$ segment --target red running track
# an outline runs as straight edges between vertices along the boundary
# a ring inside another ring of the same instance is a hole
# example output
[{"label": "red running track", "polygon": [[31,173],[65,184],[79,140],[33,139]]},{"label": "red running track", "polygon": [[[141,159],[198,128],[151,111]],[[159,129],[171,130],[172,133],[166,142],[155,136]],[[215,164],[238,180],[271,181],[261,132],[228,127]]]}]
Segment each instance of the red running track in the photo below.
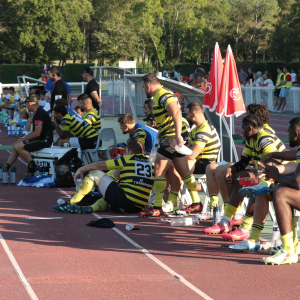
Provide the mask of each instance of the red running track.
[{"label": "red running track", "polygon": [[[249,253],[235,253],[221,247],[229,243],[216,236],[204,235],[201,230],[211,223],[203,221],[200,225],[183,228],[175,228],[162,222],[161,218],[145,219],[127,215],[123,218],[111,213],[104,213],[100,216],[109,216],[116,223],[116,229],[99,229],[86,226],[89,221],[97,218],[93,215],[77,215],[57,213],[51,210],[59,197],[67,197],[64,193],[57,189],[40,189],[5,185],[0,184],[0,231],[12,254],[37,298],[31,297],[32,299],[202,299],[299,299],[299,278],[300,264],[288,266],[266,266],[260,263],[260,258],[268,254],[264,251]],[[0,270],[0,299],[31,299],[28,294],[2,246],[0,246],[1,265]],[[11,144],[17,138],[4,136],[4,129],[1,124],[0,144]],[[20,161],[16,163],[19,181],[26,171],[26,165]],[[153,260],[140,249],[127,241],[127,236],[154,256]],[[125,225],[132,222],[141,230],[126,232]],[[6,151],[0,151],[0,162],[5,162],[10,154]],[[73,193],[75,189],[63,189],[67,193]],[[31,219],[33,218],[62,218],[60,219]]]}]

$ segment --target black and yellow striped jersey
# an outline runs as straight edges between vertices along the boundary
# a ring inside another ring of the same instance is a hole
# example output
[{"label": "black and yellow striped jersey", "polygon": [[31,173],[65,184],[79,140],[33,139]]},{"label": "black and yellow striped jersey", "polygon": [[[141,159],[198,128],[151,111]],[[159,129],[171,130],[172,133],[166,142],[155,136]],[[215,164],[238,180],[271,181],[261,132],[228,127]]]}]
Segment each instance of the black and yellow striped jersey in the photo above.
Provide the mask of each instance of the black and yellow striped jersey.
[{"label": "black and yellow striped jersey", "polygon": [[174,94],[173,92],[161,86],[157,90],[155,95],[153,99],[153,113],[155,121],[157,125],[157,128],[161,136],[162,137],[167,136],[171,136],[175,135],[175,126],[172,117],[166,109],[166,108],[169,104],[173,102],[177,102],[178,104],[178,99]]},{"label": "black and yellow striped jersey", "polygon": [[154,168],[153,164],[148,161],[148,157],[141,154],[137,154],[133,155],[126,155],[118,159],[113,159],[105,162],[108,170],[116,169],[120,169],[120,178],[118,186],[123,190],[127,198],[128,199],[134,202],[134,205],[140,208],[144,208],[148,201],[149,197],[154,181]]},{"label": "black and yellow striped jersey", "polygon": [[86,112],[84,112],[83,116],[82,114],[82,118],[90,124],[95,130],[97,133],[101,128],[101,120],[99,115],[95,108],[92,109]]},{"label": "black and yellow striped jersey", "polygon": [[267,124],[263,124],[263,127],[262,127],[264,131],[266,131],[268,133],[276,135],[276,133],[274,129],[272,128]]},{"label": "black and yellow striped jersey", "polygon": [[296,163],[299,164],[300,162],[300,146],[299,146],[296,152]]},{"label": "black and yellow striped jersey", "polygon": [[75,137],[82,138],[93,138],[98,136],[98,134],[88,122],[76,115],[72,115],[66,114],[61,120],[61,130],[64,131],[68,131],[69,133]]},{"label": "black and yellow striped jersey", "polygon": [[218,134],[215,128],[206,121],[199,127],[195,127],[191,132],[190,135],[190,139],[189,141],[192,146],[197,145],[203,147],[203,149],[201,153],[197,156],[196,160],[206,159],[210,161],[211,162],[216,162],[221,148],[221,145]]},{"label": "black and yellow striped jersey", "polygon": [[255,167],[258,168],[258,161],[260,161],[260,158],[265,155],[269,153],[276,152],[282,152],[286,150],[286,147],[276,135],[269,132],[265,131],[265,129],[261,129],[258,133],[257,137],[257,141],[252,138],[251,138],[246,141],[246,145],[243,151],[243,154],[245,154],[249,157],[253,158],[255,163]]}]

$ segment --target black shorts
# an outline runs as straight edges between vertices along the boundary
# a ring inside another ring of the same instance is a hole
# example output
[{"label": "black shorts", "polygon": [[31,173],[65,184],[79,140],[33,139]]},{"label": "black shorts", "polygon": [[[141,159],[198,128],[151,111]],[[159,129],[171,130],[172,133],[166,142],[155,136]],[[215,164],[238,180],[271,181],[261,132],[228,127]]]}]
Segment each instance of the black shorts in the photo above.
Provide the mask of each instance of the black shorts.
[{"label": "black shorts", "polygon": [[211,164],[209,163],[211,162],[205,159],[202,160],[200,159],[196,161],[195,166],[194,174],[205,174],[206,169],[207,165]]},{"label": "black shorts", "polygon": [[49,142],[46,140],[42,140],[38,138],[34,138],[26,140],[23,141],[24,147],[25,150],[29,152],[33,152],[38,151],[42,149],[51,147],[52,143],[53,142]]},{"label": "black shorts", "polygon": [[81,150],[92,149],[94,149],[96,146],[98,137],[94,137],[96,138],[78,138],[78,140]]},{"label": "black shorts", "polygon": [[117,182],[111,182],[107,188],[105,194],[105,200],[108,204],[110,209],[115,212],[118,213],[139,213],[142,209],[143,208],[136,207],[131,200],[127,199],[127,198],[124,192],[119,186]]},{"label": "black shorts", "polygon": [[159,141],[159,146],[157,152],[158,153],[171,160],[172,160],[176,157],[183,157],[186,156],[179,153],[175,150],[175,146],[177,145],[177,141],[175,137],[176,136],[164,136],[166,137],[162,137]]},{"label": "black shorts", "polygon": [[274,91],[274,95],[275,97],[279,97],[279,96],[281,89],[278,89],[278,88]]}]

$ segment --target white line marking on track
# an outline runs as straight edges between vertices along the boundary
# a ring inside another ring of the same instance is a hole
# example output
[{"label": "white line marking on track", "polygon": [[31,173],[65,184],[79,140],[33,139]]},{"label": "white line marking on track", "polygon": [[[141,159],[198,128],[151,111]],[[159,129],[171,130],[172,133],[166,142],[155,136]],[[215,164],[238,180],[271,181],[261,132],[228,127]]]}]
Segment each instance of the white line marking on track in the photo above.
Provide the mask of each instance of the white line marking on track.
[{"label": "white line marking on track", "polygon": [[31,218],[27,218],[25,219],[36,220],[45,220],[58,219],[62,219],[62,217],[35,217]]},{"label": "white line marking on track", "polygon": [[24,275],[15,258],[12,253],[11,253],[7,244],[1,233],[0,234],[0,242],[3,248],[12,264],[17,274],[25,288],[31,299],[36,300],[38,300],[38,298],[31,286]]},{"label": "white line marking on track", "polygon": [[[188,287],[204,299],[209,300],[213,300],[212,298],[207,295],[199,289],[185,279],[184,277],[177,273],[162,262],[150,253],[144,248],[138,244],[118,229],[114,227],[113,230],[130,243],[135,247],[146,255],[157,264],[168,272],[174,277],[179,280],[185,285]],[[103,218],[100,216],[95,213],[92,214],[99,219]]]}]

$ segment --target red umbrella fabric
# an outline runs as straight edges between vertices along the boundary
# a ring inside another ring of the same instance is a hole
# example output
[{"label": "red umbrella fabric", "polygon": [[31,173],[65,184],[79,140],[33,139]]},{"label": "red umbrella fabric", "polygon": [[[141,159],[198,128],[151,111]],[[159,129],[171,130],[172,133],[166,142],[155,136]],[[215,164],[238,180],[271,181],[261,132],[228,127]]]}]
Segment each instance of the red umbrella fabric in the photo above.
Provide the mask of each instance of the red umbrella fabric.
[{"label": "red umbrella fabric", "polygon": [[227,117],[233,116],[237,117],[245,113],[245,107],[242,93],[237,73],[235,60],[230,45],[228,45],[227,53],[226,54],[221,84],[219,100],[218,104],[216,108],[216,113],[221,116],[225,115]]},{"label": "red umbrella fabric", "polygon": [[220,91],[223,69],[223,65],[222,58],[218,43],[216,43],[213,55],[212,63],[211,66],[205,95],[203,105],[203,107],[209,108],[211,112],[215,110],[217,106],[220,93]]}]

